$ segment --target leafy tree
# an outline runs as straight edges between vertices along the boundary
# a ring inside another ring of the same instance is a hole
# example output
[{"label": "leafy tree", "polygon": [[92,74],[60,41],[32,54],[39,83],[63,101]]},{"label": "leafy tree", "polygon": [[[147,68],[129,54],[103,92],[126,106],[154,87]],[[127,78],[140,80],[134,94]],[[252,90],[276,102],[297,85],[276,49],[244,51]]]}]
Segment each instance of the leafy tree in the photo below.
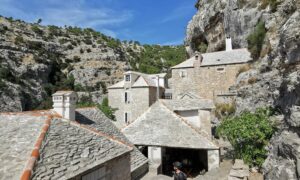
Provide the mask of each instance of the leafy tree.
[{"label": "leafy tree", "polygon": [[39,24],[43,21],[42,20],[40,17],[37,21],[37,24]]},{"label": "leafy tree", "polygon": [[274,125],[269,121],[269,117],[273,114],[273,111],[267,108],[263,109],[259,109],[254,113],[248,112],[244,112],[239,116],[232,116],[225,119],[217,129],[217,134],[228,139],[234,148],[236,158],[241,158],[247,163],[253,166],[261,167],[264,161],[267,156],[267,151],[265,148],[273,134],[275,130]]},{"label": "leafy tree", "polygon": [[108,105],[108,98],[106,98],[104,99],[103,100],[101,105],[98,105],[98,107],[106,116],[107,117],[110,119],[115,121],[115,117],[114,112],[117,110],[112,108]]}]

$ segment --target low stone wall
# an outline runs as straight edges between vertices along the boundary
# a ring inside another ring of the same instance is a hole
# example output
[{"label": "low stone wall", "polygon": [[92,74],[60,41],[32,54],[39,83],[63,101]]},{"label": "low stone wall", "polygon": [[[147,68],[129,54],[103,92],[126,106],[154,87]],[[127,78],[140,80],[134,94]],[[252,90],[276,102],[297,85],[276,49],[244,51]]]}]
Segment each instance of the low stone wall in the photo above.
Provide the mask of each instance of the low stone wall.
[{"label": "low stone wall", "polygon": [[236,158],[234,165],[233,165],[229,175],[228,178],[228,180],[248,180],[249,178],[249,166],[244,164],[243,160],[237,159]]}]

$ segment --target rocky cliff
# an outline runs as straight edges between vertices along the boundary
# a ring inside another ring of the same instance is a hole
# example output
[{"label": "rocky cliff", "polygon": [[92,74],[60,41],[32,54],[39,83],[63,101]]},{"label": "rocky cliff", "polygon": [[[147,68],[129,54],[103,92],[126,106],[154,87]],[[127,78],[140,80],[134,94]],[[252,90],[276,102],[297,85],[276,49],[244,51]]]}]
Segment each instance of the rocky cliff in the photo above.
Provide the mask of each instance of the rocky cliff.
[{"label": "rocky cliff", "polygon": [[279,111],[278,116],[271,118],[277,125],[278,130],[272,139],[269,148],[269,155],[263,166],[263,172],[266,179],[300,179],[300,67],[300,0],[199,0],[196,4],[198,12],[189,23],[187,28],[186,47],[187,51],[192,54],[197,50],[204,52],[209,52],[225,49],[225,37],[230,36],[233,41],[233,48],[247,47],[250,41],[249,36],[255,32],[259,22],[263,22],[265,32],[264,36],[256,36],[257,39],[262,38],[262,44],[254,52],[258,52],[258,56],[253,56],[255,61],[249,71],[241,73],[237,79],[236,87],[238,91],[238,96],[236,101],[237,109],[237,113],[247,110],[254,110],[259,107],[264,107],[271,106]]},{"label": "rocky cliff", "polygon": [[19,20],[14,20],[11,18],[0,17],[0,111],[14,111],[38,109],[51,108],[51,95],[55,90],[70,89],[78,91],[83,102],[88,104],[91,100],[95,103],[100,103],[106,92],[106,88],[110,85],[120,80],[123,76],[123,72],[130,69],[132,70],[148,72],[150,70],[154,73],[168,70],[174,60],[163,54],[163,52],[167,52],[172,55],[182,54],[177,59],[184,60],[184,48],[181,46],[154,46],[148,45],[144,46],[135,41],[122,41],[107,36],[90,28],[83,29],[76,27],[70,27],[42,26],[37,23],[29,23]]}]

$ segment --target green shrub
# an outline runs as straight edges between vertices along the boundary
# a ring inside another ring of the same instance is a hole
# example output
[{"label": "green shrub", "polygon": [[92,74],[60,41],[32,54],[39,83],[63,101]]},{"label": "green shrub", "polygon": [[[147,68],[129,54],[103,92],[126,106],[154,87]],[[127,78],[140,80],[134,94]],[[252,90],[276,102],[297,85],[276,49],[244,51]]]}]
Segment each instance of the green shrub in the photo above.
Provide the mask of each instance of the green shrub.
[{"label": "green shrub", "polygon": [[74,57],[73,55],[73,58],[74,62],[78,62],[82,59],[80,57],[75,55]]},{"label": "green shrub", "polygon": [[259,58],[260,54],[262,48],[266,33],[265,24],[263,21],[259,21],[254,30],[247,38],[248,46],[248,48],[251,53],[252,58],[256,59]]},{"label": "green shrub", "polygon": [[91,51],[91,49],[89,47],[87,50],[87,53],[90,53]]},{"label": "green shrub", "polygon": [[240,116],[229,117],[222,121],[221,125],[217,129],[217,134],[228,139],[234,148],[235,158],[241,158],[247,163],[252,166],[256,166],[261,167],[263,163],[267,156],[268,151],[264,148],[268,145],[270,139],[275,131],[275,126],[269,122],[269,118],[273,113],[273,111],[267,108],[265,109],[259,109],[254,113],[247,112],[243,112]]},{"label": "green shrub", "polygon": [[31,28],[33,32],[34,31],[36,34],[41,35],[43,34],[43,32],[37,25],[33,25]]},{"label": "green shrub", "polygon": [[117,110],[112,108],[108,105],[108,98],[104,98],[106,99],[103,99],[103,101],[101,105],[98,105],[98,107],[106,116],[107,117],[110,119],[115,121],[115,117],[114,112]]},{"label": "green shrub", "polygon": [[81,108],[86,107],[90,107],[95,106],[97,105],[93,102],[92,101],[92,97],[90,95],[86,96],[85,96],[86,95],[82,96],[79,100],[76,105],[76,107]]},{"label": "green shrub", "polygon": [[16,36],[15,39],[15,44],[19,45],[25,42],[24,41],[24,40],[22,36]]},{"label": "green shrub", "polygon": [[216,108],[215,113],[216,111],[216,117],[218,117],[220,119],[224,118],[222,117],[227,117],[234,114],[236,109],[236,105],[233,103],[222,103],[220,104],[216,104]]},{"label": "green shrub", "polygon": [[48,28],[49,34],[52,36],[60,36],[62,33],[59,27],[53,25],[49,25]]},{"label": "green shrub", "polygon": [[206,52],[208,47],[206,43],[202,42],[201,43],[198,47],[198,51],[202,53],[205,53]]}]

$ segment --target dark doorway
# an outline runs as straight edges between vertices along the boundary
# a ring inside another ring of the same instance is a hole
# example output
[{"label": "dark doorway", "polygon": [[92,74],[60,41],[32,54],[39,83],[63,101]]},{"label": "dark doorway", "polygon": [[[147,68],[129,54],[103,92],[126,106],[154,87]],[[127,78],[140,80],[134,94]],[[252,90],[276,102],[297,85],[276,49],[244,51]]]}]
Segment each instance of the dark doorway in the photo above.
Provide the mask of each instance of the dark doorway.
[{"label": "dark doorway", "polygon": [[165,148],[165,153],[163,157],[163,164],[162,162],[163,170],[163,174],[170,176],[174,175],[173,174],[173,162],[178,161],[182,163],[183,165],[182,171],[186,173],[189,177],[194,177],[200,174],[200,172],[207,171],[207,151],[205,150],[184,149],[169,148]]}]

